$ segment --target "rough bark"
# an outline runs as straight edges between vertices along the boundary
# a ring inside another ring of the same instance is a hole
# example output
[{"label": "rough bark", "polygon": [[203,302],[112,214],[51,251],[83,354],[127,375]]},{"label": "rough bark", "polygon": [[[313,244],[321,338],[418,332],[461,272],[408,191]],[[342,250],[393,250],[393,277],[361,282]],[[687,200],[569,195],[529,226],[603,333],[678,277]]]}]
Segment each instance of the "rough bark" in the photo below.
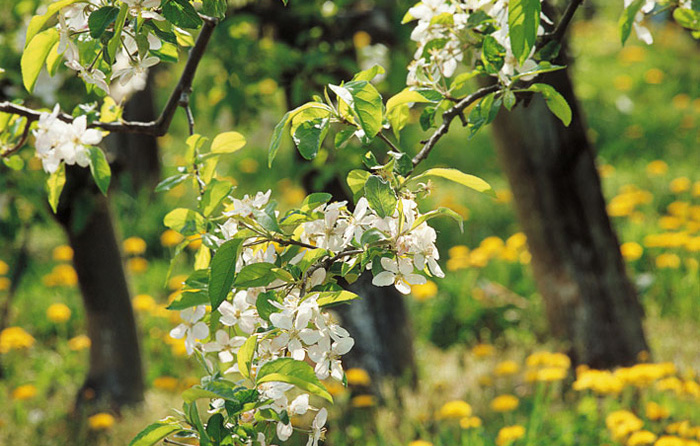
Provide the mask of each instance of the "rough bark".
[{"label": "rough bark", "polygon": [[112,222],[107,199],[99,193],[91,182],[88,169],[68,168],[66,185],[61,197],[57,218],[67,233],[70,244],[74,251],[74,266],[76,270],[86,312],[87,333],[91,341],[89,369],[85,382],[78,395],[78,405],[90,401],[107,402],[115,407],[137,403],[143,400],[144,383],[138,338],[129,292],[117,239]]},{"label": "rough bark", "polygon": [[634,363],[639,352],[648,350],[642,325],[643,312],[635,291],[626,274],[617,238],[608,216],[595,163],[594,150],[587,137],[584,119],[579,108],[567,69],[542,76],[537,81],[552,85],[563,94],[573,111],[573,118],[569,128],[565,127],[547,108],[540,94],[520,103],[510,112],[502,110],[492,124],[498,155],[513,192],[515,207],[532,255],[532,265],[538,288],[544,299],[547,315],[553,334],[569,341],[575,362],[599,368],[606,368]]}]

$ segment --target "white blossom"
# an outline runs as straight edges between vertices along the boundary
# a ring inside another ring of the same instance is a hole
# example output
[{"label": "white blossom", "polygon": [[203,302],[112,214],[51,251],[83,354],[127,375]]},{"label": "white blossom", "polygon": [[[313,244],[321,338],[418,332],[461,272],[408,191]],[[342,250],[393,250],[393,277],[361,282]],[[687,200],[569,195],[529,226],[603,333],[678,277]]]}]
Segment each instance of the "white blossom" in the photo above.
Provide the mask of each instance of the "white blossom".
[{"label": "white blossom", "polygon": [[185,344],[187,353],[191,355],[198,340],[205,339],[209,334],[209,329],[207,325],[200,320],[206,312],[205,305],[184,309],[180,313],[183,322],[169,332],[172,338],[179,339],[185,338]]}]

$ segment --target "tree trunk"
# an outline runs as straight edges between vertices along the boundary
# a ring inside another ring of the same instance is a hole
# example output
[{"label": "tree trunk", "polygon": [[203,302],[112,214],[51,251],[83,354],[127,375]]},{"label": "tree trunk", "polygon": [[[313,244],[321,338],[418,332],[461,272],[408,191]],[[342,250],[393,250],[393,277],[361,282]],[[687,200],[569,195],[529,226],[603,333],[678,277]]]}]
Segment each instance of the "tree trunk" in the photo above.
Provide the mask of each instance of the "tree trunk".
[{"label": "tree trunk", "polygon": [[575,362],[598,368],[607,368],[635,363],[638,354],[648,349],[642,326],[643,311],[633,287],[627,277],[617,238],[608,216],[594,159],[595,155],[587,136],[583,117],[579,108],[567,70],[542,75],[537,81],[552,85],[564,96],[572,108],[573,118],[569,128],[565,127],[548,109],[540,94],[518,104],[510,113],[502,109],[492,125],[498,154],[514,195],[514,203],[532,255],[532,266],[539,290],[542,295],[553,334],[569,341]]},{"label": "tree trunk", "polygon": [[90,400],[110,402],[115,407],[137,403],[143,400],[144,384],[138,337],[119,246],[112,222],[107,199],[98,192],[91,180],[89,170],[70,166],[67,170],[67,181],[61,197],[57,218],[68,234],[70,244],[74,251],[74,265],[77,273],[86,313],[88,336],[91,340],[89,371],[85,382],[78,396],[78,406]]}]

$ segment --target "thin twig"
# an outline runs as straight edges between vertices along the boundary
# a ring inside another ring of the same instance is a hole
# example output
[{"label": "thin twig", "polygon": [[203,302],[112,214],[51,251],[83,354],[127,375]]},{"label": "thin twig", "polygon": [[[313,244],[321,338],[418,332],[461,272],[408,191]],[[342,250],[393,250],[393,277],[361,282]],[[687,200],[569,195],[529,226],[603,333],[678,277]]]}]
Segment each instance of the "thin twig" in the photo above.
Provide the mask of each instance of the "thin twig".
[{"label": "thin twig", "polygon": [[380,139],[386,143],[390,147],[392,151],[401,153],[400,152],[400,151],[397,147],[388,137],[383,134],[383,131],[380,130],[380,131],[377,135]]},{"label": "thin twig", "polygon": [[500,85],[494,84],[480,89],[459,101],[456,105],[452,107],[443,113],[443,122],[425,143],[423,147],[412,161],[414,168],[421,162],[426,159],[442,136],[446,134],[452,121],[458,116],[461,115],[466,108],[478,100],[500,89]]},{"label": "thin twig", "polygon": [[584,0],[572,0],[568,5],[555,29],[551,32],[543,35],[542,39],[538,45],[538,49],[542,47],[553,40],[560,41],[570,24],[577,9],[582,4]]},{"label": "thin twig", "polygon": [[[182,93],[190,93],[194,76],[219,19],[211,17],[200,15],[204,23],[194,46],[190,51],[189,56],[182,74],[169,99],[158,118],[154,121],[141,122],[137,121],[104,122],[98,121],[91,123],[88,127],[98,128],[115,133],[135,133],[156,136],[162,136],[166,134],[179,104]],[[6,101],[0,103],[0,112],[9,113],[25,117],[31,122],[38,120],[41,115],[39,111]],[[67,123],[72,123],[74,118],[65,113],[59,113],[58,118]]]},{"label": "thin twig", "polygon": [[172,440],[166,437],[163,440],[164,443],[171,444],[178,446],[191,446],[191,445],[184,443],[179,442],[174,440]]}]

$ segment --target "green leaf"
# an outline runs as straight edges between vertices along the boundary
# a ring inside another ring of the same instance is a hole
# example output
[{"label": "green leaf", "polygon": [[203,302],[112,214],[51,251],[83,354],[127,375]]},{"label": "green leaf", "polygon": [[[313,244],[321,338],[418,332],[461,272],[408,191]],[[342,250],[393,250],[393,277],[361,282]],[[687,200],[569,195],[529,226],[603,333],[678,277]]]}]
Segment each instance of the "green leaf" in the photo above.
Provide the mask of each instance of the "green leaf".
[{"label": "green leaf", "polygon": [[515,95],[512,90],[508,89],[506,89],[503,93],[503,103],[505,107],[508,111],[512,110],[512,109],[516,102],[516,98]]},{"label": "green leaf", "polygon": [[104,33],[109,25],[111,25],[116,19],[119,14],[119,8],[112,6],[104,6],[89,14],[88,24],[90,35],[93,39],[99,39]]},{"label": "green leaf", "polygon": [[2,158],[4,164],[9,168],[16,171],[21,170],[24,166],[24,162],[22,158],[18,155],[15,155],[8,158]]},{"label": "green leaf", "polygon": [[111,170],[103,151],[97,147],[93,146],[88,146],[90,161],[90,171],[98,187],[103,194],[106,195],[108,190],[111,178]]},{"label": "green leaf", "polygon": [[332,403],[333,401],[332,397],[318,379],[312,367],[305,362],[295,360],[291,358],[281,358],[266,363],[259,369],[256,381],[256,385],[268,382],[284,382],[294,385],[300,389],[321,397]]},{"label": "green leaf", "polygon": [[128,15],[129,5],[123,2],[119,12],[119,13],[114,23],[114,34],[107,44],[107,51],[105,51],[109,62],[114,61],[117,53],[121,45],[121,34]]},{"label": "green leaf", "polygon": [[479,192],[487,193],[492,192],[491,186],[484,180],[478,177],[464,173],[455,168],[432,168],[413,178],[413,180],[418,180],[424,177],[431,176],[440,177],[470,188]]},{"label": "green leaf", "polygon": [[23,83],[28,92],[32,93],[38,77],[50,53],[50,51],[59,40],[59,33],[55,28],[51,28],[36,35],[23,51],[20,64],[21,68]]},{"label": "green leaf", "polygon": [[422,94],[418,91],[406,88],[397,94],[391,97],[387,102],[386,107],[388,115],[392,110],[398,106],[403,104],[414,103],[430,103],[435,102]]},{"label": "green leaf", "polygon": [[459,226],[461,232],[463,232],[463,219],[461,215],[451,209],[443,207],[441,207],[422,215],[417,219],[414,222],[411,229],[414,229],[424,222],[436,217],[443,216],[447,216],[451,218],[457,222]]},{"label": "green leaf", "polygon": [[65,171],[65,165],[61,164],[58,169],[52,174],[51,174],[47,180],[48,196],[49,203],[54,213],[56,213],[57,207],[61,193],[65,184],[66,180]]},{"label": "green leaf", "polygon": [[237,400],[237,395],[243,388],[229,381],[221,379],[211,380],[202,386],[198,385],[193,386],[183,392],[181,396],[186,403],[191,403],[199,399],[206,398],[222,398],[226,400]]},{"label": "green leaf", "polygon": [[312,211],[322,205],[328,203],[332,199],[332,195],[328,193],[322,192],[316,192],[308,195],[304,200],[300,208],[300,212],[307,212]]},{"label": "green leaf", "polygon": [[370,68],[362,71],[358,73],[353,77],[352,81],[372,81],[376,76],[381,74],[385,74],[385,69],[379,65],[375,65]]},{"label": "green leaf", "polygon": [[240,373],[246,378],[251,378],[251,371],[252,363],[254,356],[257,344],[257,336],[250,336],[244,343],[240,348],[237,354],[237,364],[238,364]]},{"label": "green leaf", "polygon": [[271,167],[274,159],[275,158],[281,143],[281,140],[284,129],[288,126],[291,120],[291,112],[287,112],[279,123],[275,127],[273,131],[271,142],[268,151],[268,167]]},{"label": "green leaf", "polygon": [[677,23],[683,27],[692,30],[700,30],[700,11],[684,8],[676,8],[673,12],[673,16]]},{"label": "green leaf", "polygon": [[497,73],[504,65],[506,50],[503,46],[499,44],[493,36],[489,35],[484,40],[482,46],[481,58],[488,73],[493,74]]},{"label": "green leaf", "polygon": [[539,63],[538,65],[531,69],[527,71],[518,74],[512,77],[513,82],[514,81],[524,77],[536,75],[549,72],[558,71],[566,68],[566,66],[554,65],[548,62],[544,61]]},{"label": "green leaf", "polygon": [[357,201],[362,195],[364,191],[364,186],[371,174],[369,172],[362,170],[356,169],[352,170],[348,173],[346,181],[353,194],[354,201]]},{"label": "green leaf", "polygon": [[529,90],[538,92],[542,94],[550,111],[561,120],[564,125],[568,127],[572,119],[572,112],[570,107],[565,98],[550,85],[538,83],[532,85],[527,89]]},{"label": "green leaf", "polygon": [[79,0],[58,0],[60,1],[55,1],[47,6],[47,10],[43,15],[39,15],[32,17],[27,28],[25,43],[25,49],[33,39],[39,32],[50,18],[61,9],[78,1]]},{"label": "green leaf", "polygon": [[140,432],[129,444],[129,446],[151,446],[156,444],[169,435],[184,430],[174,417],[169,417],[150,425]]},{"label": "green leaf", "polygon": [[366,81],[351,81],[342,86],[329,85],[329,88],[337,94],[351,109],[360,126],[365,133],[366,137],[370,139],[374,137],[381,129],[383,116],[382,109],[383,105],[381,96],[374,86],[370,83]]},{"label": "green leaf", "polygon": [[198,28],[202,25],[202,20],[198,15],[192,4],[187,0],[167,0],[162,6],[162,14],[168,21],[179,27],[193,29]]},{"label": "green leaf", "polygon": [[279,302],[277,295],[274,291],[267,291],[259,294],[256,300],[256,308],[260,317],[269,323],[269,317],[271,314],[281,311],[270,302]]},{"label": "green leaf", "polygon": [[522,65],[529,56],[531,51],[535,44],[540,21],[541,5],[541,0],[510,0],[508,4],[508,20],[510,41],[513,54],[518,61]]},{"label": "green leaf", "polygon": [[299,152],[305,160],[311,160],[315,158],[328,132],[330,120],[327,118],[317,118],[301,123],[296,129],[293,138]]},{"label": "green leaf", "polygon": [[209,183],[201,199],[200,206],[203,215],[206,217],[210,216],[229,194],[234,187],[229,182],[212,179]]},{"label": "green leaf", "polygon": [[155,192],[163,192],[168,191],[185,181],[191,174],[179,174],[167,178],[160,182],[155,188]]},{"label": "green leaf", "polygon": [[184,208],[177,208],[167,214],[164,218],[164,225],[169,228],[187,235],[195,234],[203,231],[205,227],[205,220],[203,216],[196,211]]},{"label": "green leaf", "polygon": [[220,413],[214,413],[209,419],[206,426],[206,431],[209,437],[212,441],[214,445],[219,445],[226,434],[227,430],[224,425],[224,416]]},{"label": "green leaf", "polygon": [[240,133],[232,131],[218,134],[213,140],[211,148],[211,153],[232,153],[244,147],[246,143],[245,137]]},{"label": "green leaf", "polygon": [[320,307],[326,307],[336,305],[342,303],[348,302],[360,298],[357,294],[344,290],[337,291],[324,291],[318,293],[317,302]]},{"label": "green leaf", "polygon": [[469,115],[468,120],[469,137],[470,139],[485,125],[493,121],[497,114],[500,107],[501,99],[495,99],[495,93],[491,93],[483,98],[472,110]]},{"label": "green leaf", "polygon": [[209,295],[212,308],[212,311],[216,310],[225,299],[232,288],[232,285],[236,277],[235,274],[236,265],[243,241],[242,239],[233,239],[223,243],[216,251],[214,256],[211,261],[211,268],[209,278]]},{"label": "green leaf", "polygon": [[277,269],[276,265],[269,263],[261,262],[248,265],[242,268],[235,278],[234,286],[238,288],[246,288],[259,287],[268,285],[277,278],[277,277],[273,270]]},{"label": "green leaf", "polygon": [[210,299],[208,293],[204,291],[198,291],[186,290],[181,293],[179,297],[167,306],[166,308],[170,310],[180,310],[201,305],[210,304]]},{"label": "green leaf", "polygon": [[397,200],[396,196],[388,181],[386,181],[380,177],[372,174],[367,180],[364,186],[365,197],[368,201],[370,207],[382,218],[393,215],[396,208]]},{"label": "green leaf", "polygon": [[623,12],[619,20],[619,24],[621,37],[622,46],[626,43],[632,30],[634,21],[637,14],[641,9],[645,1],[646,0],[634,0]]},{"label": "green leaf", "polygon": [[58,54],[58,49],[60,42],[56,42],[49,52],[46,60],[46,64],[47,70],[49,75],[53,77],[55,74],[58,68],[61,64],[63,57],[63,55]]}]

